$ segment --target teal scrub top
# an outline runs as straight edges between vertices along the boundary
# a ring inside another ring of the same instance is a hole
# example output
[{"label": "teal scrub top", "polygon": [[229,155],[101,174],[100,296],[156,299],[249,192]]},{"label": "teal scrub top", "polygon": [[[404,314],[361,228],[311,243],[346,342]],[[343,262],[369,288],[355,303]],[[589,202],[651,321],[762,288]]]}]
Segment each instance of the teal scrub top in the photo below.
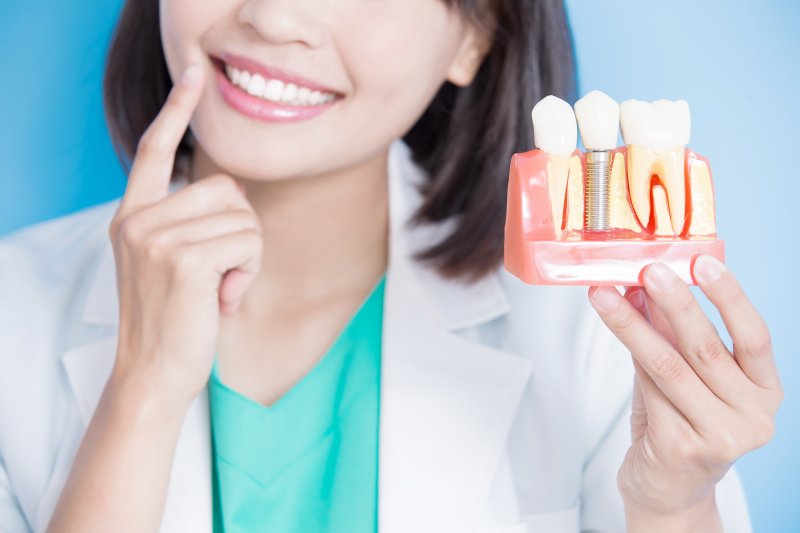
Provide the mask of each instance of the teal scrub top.
[{"label": "teal scrub top", "polygon": [[213,501],[214,533],[267,532],[357,532],[377,532],[378,448],[381,332],[385,273],[316,365],[272,405],[265,406],[233,390],[220,380],[216,358],[208,384],[213,456]]}]

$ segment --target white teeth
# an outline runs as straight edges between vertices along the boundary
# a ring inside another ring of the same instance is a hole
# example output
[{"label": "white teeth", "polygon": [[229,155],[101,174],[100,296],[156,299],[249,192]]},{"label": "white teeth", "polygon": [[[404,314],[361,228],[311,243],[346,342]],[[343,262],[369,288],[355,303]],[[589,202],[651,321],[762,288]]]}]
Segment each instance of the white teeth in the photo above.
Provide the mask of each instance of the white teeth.
[{"label": "white teeth", "polygon": [[266,80],[259,74],[256,74],[251,77],[248,85],[247,86],[247,92],[252,95],[256,96],[260,96],[263,94],[264,88],[266,84]]},{"label": "white teeth", "polygon": [[304,105],[308,105],[309,101],[309,97],[311,93],[311,90],[305,87],[301,87],[298,91],[297,98],[297,103]]},{"label": "white teeth", "polygon": [[621,129],[626,145],[638,145],[648,147],[660,155],[675,147],[688,145],[690,137],[691,121],[688,103],[684,100],[673,101],[662,99],[650,103],[638,100],[627,100],[621,104],[620,113]]},{"label": "white teeth", "polygon": [[330,102],[336,99],[336,94],[317,91],[313,91],[306,87],[299,87],[292,83],[288,83],[275,79],[267,79],[259,74],[253,74],[225,64],[224,71],[229,80],[235,85],[250,94],[267,100],[301,106],[318,105]]},{"label": "white teeth", "polygon": [[282,96],[281,101],[288,103],[292,102],[296,99],[298,88],[294,83],[288,83],[285,88]]},{"label": "white teeth", "polygon": [[281,80],[271,79],[266,85],[266,87],[263,93],[264,98],[274,101],[280,101],[282,95],[284,91],[285,85]]},{"label": "white teeth", "polygon": [[532,110],[532,117],[535,146],[543,151],[551,154],[568,155],[573,153],[577,145],[577,125],[575,115],[571,106],[563,100],[552,95],[549,95],[537,103]]},{"label": "white teeth", "polygon": [[575,113],[583,142],[585,147],[590,150],[612,150],[616,148],[619,128],[619,106],[617,102],[601,91],[594,90],[575,103]]},{"label": "white teeth", "polygon": [[239,81],[239,86],[242,88],[246,89],[249,85],[250,80],[252,75],[248,72],[242,70]]},{"label": "white teeth", "polygon": [[547,166],[548,188],[551,206],[553,223],[558,233],[561,229],[564,221],[564,210],[570,166],[570,156],[575,151],[577,144],[577,126],[574,112],[568,103],[550,94],[534,106],[531,114],[534,131],[534,142],[535,146],[550,156]]},{"label": "white teeth", "polygon": [[685,224],[686,212],[686,191],[684,147],[688,144],[690,136],[690,111],[686,101],[659,100],[651,103],[630,99],[621,104],[621,125],[624,142],[628,145],[627,158],[629,192],[634,211],[641,225],[647,228],[653,209],[651,201],[652,176],[656,174],[666,193],[666,199],[669,209],[669,225],[662,219],[668,215],[664,209],[656,209],[654,221],[657,232],[663,233],[665,227],[671,227],[674,235],[680,235]]}]

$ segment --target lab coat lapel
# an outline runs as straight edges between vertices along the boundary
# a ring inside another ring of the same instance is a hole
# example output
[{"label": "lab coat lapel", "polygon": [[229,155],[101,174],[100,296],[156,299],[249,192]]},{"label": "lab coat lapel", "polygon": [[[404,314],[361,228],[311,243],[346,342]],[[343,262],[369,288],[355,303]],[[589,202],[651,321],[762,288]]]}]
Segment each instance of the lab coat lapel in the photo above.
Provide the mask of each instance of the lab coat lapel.
[{"label": "lab coat lapel", "polygon": [[379,530],[383,532],[469,532],[478,526],[484,504],[494,478],[517,407],[531,371],[530,362],[520,356],[478,343],[458,333],[507,313],[509,304],[500,282],[493,273],[472,286],[443,278],[411,259],[412,252],[441,238],[450,229],[443,225],[412,228],[402,227],[421,200],[414,185],[422,176],[412,163],[406,146],[395,143],[390,162],[390,257],[385,296],[380,421],[379,483]]},{"label": "lab coat lapel", "polygon": [[[530,363],[522,357],[469,339],[464,332],[507,313],[509,304],[499,280],[493,273],[474,285],[443,279],[411,258],[411,253],[443,236],[449,229],[448,224],[411,228],[404,226],[421,199],[415,187],[423,176],[411,160],[409,149],[401,140],[391,146],[389,165],[390,224],[389,266],[386,279],[382,353],[379,471],[379,526],[382,533],[469,531],[477,526],[484,501],[490,489],[520,399],[531,372]],[[174,456],[172,476],[165,506],[162,533],[194,532],[210,533],[212,526],[210,429],[206,391],[195,397],[184,422]],[[109,243],[105,248],[93,280],[82,317],[84,323],[109,328],[107,335],[73,348],[61,355],[84,425],[88,425],[112,368],[116,350],[118,310],[113,252]]]},{"label": "lab coat lapel", "polygon": [[504,449],[505,442],[530,371],[528,362],[506,352],[475,344],[443,329],[421,310],[419,304],[406,289],[407,276],[397,273],[387,279],[381,390],[379,468],[379,523],[381,532],[466,532],[477,527],[484,504]]}]

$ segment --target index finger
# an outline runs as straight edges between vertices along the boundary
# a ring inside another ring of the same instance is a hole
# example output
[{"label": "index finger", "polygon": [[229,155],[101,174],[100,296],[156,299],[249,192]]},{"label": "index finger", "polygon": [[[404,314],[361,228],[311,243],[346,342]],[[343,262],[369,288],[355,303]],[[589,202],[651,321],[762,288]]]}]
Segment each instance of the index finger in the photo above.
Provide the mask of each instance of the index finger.
[{"label": "index finger", "polygon": [[175,153],[185,132],[202,93],[203,71],[197,63],[189,66],[182,75],[178,83],[173,86],[162,109],[140,138],[127,184],[126,190],[120,206],[120,211],[127,213],[156,202],[167,196],[175,159]]}]

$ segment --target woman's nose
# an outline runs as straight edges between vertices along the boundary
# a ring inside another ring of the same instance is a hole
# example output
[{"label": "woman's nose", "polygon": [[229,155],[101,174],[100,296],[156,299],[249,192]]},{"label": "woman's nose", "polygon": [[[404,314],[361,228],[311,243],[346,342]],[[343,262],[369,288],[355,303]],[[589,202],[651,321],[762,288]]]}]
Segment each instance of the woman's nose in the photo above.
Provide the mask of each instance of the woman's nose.
[{"label": "woman's nose", "polygon": [[327,29],[325,21],[329,0],[245,0],[239,10],[237,17],[239,23],[251,27],[262,39],[276,45],[292,43],[299,43],[312,48],[319,48],[324,41]]}]

